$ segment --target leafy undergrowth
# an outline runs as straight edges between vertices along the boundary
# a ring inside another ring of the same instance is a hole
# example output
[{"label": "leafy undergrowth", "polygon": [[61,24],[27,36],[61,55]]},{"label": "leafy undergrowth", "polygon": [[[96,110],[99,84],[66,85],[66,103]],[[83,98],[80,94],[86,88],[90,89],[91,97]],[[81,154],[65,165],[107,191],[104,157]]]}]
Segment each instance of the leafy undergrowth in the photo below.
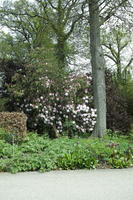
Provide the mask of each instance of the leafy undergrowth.
[{"label": "leafy undergrowth", "polygon": [[102,139],[91,138],[85,139],[77,138],[69,139],[64,137],[57,139],[51,140],[47,138],[41,137],[34,133],[30,133],[26,140],[18,144],[13,144],[8,142],[4,139],[0,139],[0,171],[15,173],[25,171],[37,171],[37,170],[42,172],[52,170],[56,170],[65,169],[63,170],[72,169],[86,169],[84,168],[90,169],[107,167],[114,168],[122,168],[131,167],[133,164],[133,146],[132,137],[128,138],[125,136],[121,137],[113,136],[107,136]]}]

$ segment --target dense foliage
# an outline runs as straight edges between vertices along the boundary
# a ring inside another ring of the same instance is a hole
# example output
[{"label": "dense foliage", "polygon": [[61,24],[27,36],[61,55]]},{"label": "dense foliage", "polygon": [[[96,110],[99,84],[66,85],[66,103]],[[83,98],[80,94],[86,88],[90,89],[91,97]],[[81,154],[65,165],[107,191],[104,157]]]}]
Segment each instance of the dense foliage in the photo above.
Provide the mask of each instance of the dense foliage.
[{"label": "dense foliage", "polygon": [[[13,111],[24,111],[28,116],[28,126],[29,130],[36,130],[40,133],[47,132],[50,137],[56,137],[65,133],[71,137],[76,134],[92,133],[96,122],[96,111],[93,107],[92,80],[91,74],[82,74],[78,75],[74,73],[69,73],[54,67],[41,58],[36,60],[32,60],[31,64],[26,65],[21,71],[19,70],[15,75],[12,80],[12,84],[9,85],[8,89],[9,95],[8,110]],[[112,78],[111,72],[107,71],[106,74],[107,96],[107,128],[123,132],[127,132],[130,128],[130,119],[127,113],[127,107],[125,99],[120,93],[117,87]]]},{"label": "dense foliage", "polygon": [[131,75],[130,78],[125,82],[127,83],[122,84],[118,87],[120,87],[120,90],[123,97],[124,95],[125,100],[126,98],[127,105],[127,109],[129,114],[131,115],[132,119],[132,124],[133,122],[133,80]]},{"label": "dense foliage", "polygon": [[27,114],[29,118],[29,122],[28,124],[30,129],[38,130],[39,133],[46,131],[51,137],[55,137],[65,131],[68,132],[68,135],[71,136],[76,133],[77,134],[81,132],[84,133],[92,131],[96,122],[96,111],[93,107],[93,98],[91,92],[92,89],[91,84],[92,80],[91,76],[85,75],[76,75],[72,73],[68,74],[61,70],[57,70],[49,67],[47,67],[47,63],[34,63],[34,64],[26,66],[25,70],[20,73],[17,73],[13,80],[13,84],[9,86],[10,98],[9,108],[12,103],[11,109],[23,111]]},{"label": "dense foliage", "polygon": [[86,168],[89,169],[110,167],[113,168],[122,168],[129,167],[133,165],[133,155],[132,157],[133,149],[133,144],[131,143],[129,144],[128,138],[123,137],[117,138],[119,137],[112,137],[108,136],[102,139],[86,139],[74,138],[76,139],[61,138],[54,140],[49,140],[51,139],[41,137],[36,134],[32,134],[30,133],[28,137],[22,143],[17,143],[11,142],[12,138],[3,137],[2,131],[0,134],[0,171],[6,171],[10,172],[15,173],[23,171],[33,171],[38,170],[42,172],[44,171],[64,169],[82,169]]},{"label": "dense foliage", "polygon": [[0,72],[3,72],[4,76],[4,82],[8,84],[10,84],[12,79],[12,78],[16,72],[18,70],[22,69],[22,66],[19,62],[19,65],[16,61],[15,63],[15,60],[9,59],[1,59],[0,62]]},{"label": "dense foliage", "polygon": [[108,71],[106,73],[106,84],[107,90],[106,88],[107,96],[107,127],[115,131],[119,131],[125,133],[126,135],[129,130],[130,130],[131,118],[128,112],[128,104],[126,98],[121,94],[121,90],[119,88],[117,84],[113,79],[113,78],[112,74]]}]

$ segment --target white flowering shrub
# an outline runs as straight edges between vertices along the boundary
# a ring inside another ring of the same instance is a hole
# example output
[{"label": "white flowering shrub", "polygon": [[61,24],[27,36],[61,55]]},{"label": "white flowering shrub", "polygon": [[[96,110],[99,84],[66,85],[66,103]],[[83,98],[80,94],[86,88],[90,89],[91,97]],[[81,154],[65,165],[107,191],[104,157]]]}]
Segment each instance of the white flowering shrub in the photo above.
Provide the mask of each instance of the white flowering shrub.
[{"label": "white flowering shrub", "polygon": [[14,109],[23,111],[27,114],[29,119],[28,121],[30,129],[38,130],[38,132],[48,132],[51,137],[56,137],[60,134],[62,134],[65,132],[70,136],[80,133],[89,133],[93,131],[96,121],[96,111],[93,107],[93,98],[91,92],[91,76],[87,75],[79,76],[74,75],[76,74],[63,74],[63,72],[58,72],[48,71],[47,68],[43,68],[43,74],[41,70],[37,71],[32,65],[32,68],[29,67],[27,72],[17,75],[16,83],[12,85],[10,89],[12,96],[12,102],[14,105]]},{"label": "white flowering shrub", "polygon": [[[33,59],[32,63],[24,67],[22,71],[17,72],[8,88],[9,100],[7,110],[10,111],[23,111],[28,117],[28,130],[37,130],[38,133],[48,133],[52,137],[56,137],[60,134],[64,134],[64,132],[70,136],[72,136],[75,134],[79,134],[90,133],[94,128],[96,121],[96,112],[93,108],[92,81],[91,74],[81,75],[76,75],[72,73],[67,74],[63,71],[59,71],[55,65],[51,66],[42,59],[43,56],[40,53],[40,60]],[[126,103],[124,99],[120,94],[116,85],[114,84],[111,73],[107,71],[106,74],[106,81],[107,103],[107,128],[113,130],[118,130],[122,131],[126,133],[130,127],[130,119],[127,113],[126,108]]]}]

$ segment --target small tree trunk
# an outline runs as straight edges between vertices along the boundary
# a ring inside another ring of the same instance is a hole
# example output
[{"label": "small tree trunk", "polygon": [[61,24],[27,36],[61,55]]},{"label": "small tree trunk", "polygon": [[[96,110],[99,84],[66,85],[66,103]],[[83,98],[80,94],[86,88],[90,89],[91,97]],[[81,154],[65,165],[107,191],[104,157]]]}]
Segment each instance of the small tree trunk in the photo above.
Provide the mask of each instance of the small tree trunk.
[{"label": "small tree trunk", "polygon": [[94,101],[95,108],[97,109],[97,119],[95,129],[93,134],[97,137],[101,137],[105,134],[106,130],[106,98],[105,79],[105,63],[103,54],[100,42],[100,31],[99,12],[99,8],[98,1],[96,0],[89,0],[89,4],[90,22],[90,41],[91,61],[92,69],[93,81]]}]

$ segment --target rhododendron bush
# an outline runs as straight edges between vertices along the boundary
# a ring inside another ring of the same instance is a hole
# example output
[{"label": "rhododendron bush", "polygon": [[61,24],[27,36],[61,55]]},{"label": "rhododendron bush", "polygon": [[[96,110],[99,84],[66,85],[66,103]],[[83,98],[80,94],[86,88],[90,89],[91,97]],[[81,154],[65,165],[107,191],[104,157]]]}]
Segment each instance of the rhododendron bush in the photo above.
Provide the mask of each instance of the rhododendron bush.
[{"label": "rhododendron bush", "polygon": [[[9,100],[7,110],[10,111],[23,111],[28,117],[28,129],[37,131],[39,133],[48,133],[50,137],[58,137],[58,135],[66,134],[71,137],[76,134],[90,134],[93,130],[95,126],[96,120],[96,111],[93,104],[92,85],[92,78],[91,74],[83,74],[78,75],[74,73],[68,73],[58,69],[57,67],[50,66],[49,64],[43,61],[39,60],[33,60],[32,64],[26,65],[22,71],[18,71],[12,79],[12,83],[8,86],[7,90],[9,95]],[[127,135],[127,132],[130,128],[130,118],[127,112],[127,105],[123,97],[121,96],[119,91],[112,78],[112,74],[108,71],[106,73],[106,81],[107,103],[107,128],[110,129],[125,132]]]},{"label": "rhododendron bush", "polygon": [[41,66],[29,65],[25,68],[25,71],[17,73],[14,77],[12,84],[9,88],[12,106],[14,110],[24,111],[28,117],[28,127],[31,129],[38,130],[39,133],[44,132],[48,132],[49,136],[56,137],[60,134],[67,133],[69,137],[79,133],[89,133],[93,131],[96,121],[96,111],[93,107],[92,87],[91,85],[92,79],[90,75],[77,75],[73,73],[66,73],[52,68],[48,68],[45,64],[44,67],[41,63]]}]

